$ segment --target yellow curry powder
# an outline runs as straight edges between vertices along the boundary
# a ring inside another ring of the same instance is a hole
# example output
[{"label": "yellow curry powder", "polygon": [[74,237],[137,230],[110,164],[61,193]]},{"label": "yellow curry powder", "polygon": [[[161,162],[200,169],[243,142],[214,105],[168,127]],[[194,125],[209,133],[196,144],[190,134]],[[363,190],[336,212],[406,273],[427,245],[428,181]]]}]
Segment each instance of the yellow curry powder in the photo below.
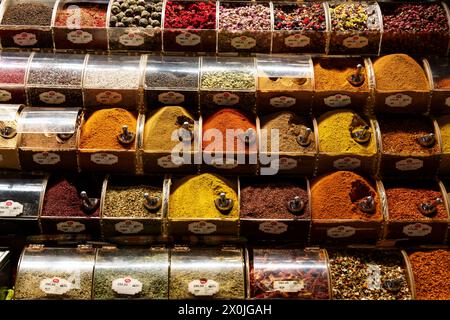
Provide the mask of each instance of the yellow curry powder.
[{"label": "yellow curry powder", "polygon": [[442,140],[442,149],[443,153],[450,153],[450,115],[446,115],[439,117],[437,120],[440,129]]},{"label": "yellow curry powder", "polygon": [[[200,175],[188,176],[179,180],[171,186],[171,192],[169,202],[169,218],[199,218],[203,219],[208,218],[237,219],[239,215],[239,206],[237,194],[229,182],[217,175],[205,173]],[[234,205],[231,211],[225,215],[218,210],[215,205],[215,201],[223,191],[226,193],[226,197],[234,200]]]},{"label": "yellow curry powder", "polygon": [[376,154],[376,146],[374,133],[371,127],[369,128],[370,134],[370,139],[367,143],[361,144],[356,142],[351,136],[350,128],[355,118],[358,121],[362,121],[370,126],[370,123],[365,121],[351,110],[342,109],[325,113],[318,118],[319,151],[323,152],[336,153],[370,154]]}]

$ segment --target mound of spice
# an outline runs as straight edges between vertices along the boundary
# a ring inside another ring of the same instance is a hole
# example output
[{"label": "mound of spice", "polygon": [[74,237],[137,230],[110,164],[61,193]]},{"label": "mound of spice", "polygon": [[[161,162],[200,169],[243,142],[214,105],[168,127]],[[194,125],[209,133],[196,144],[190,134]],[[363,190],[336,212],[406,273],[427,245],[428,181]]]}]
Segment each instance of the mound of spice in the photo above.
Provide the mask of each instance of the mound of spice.
[{"label": "mound of spice", "polygon": [[431,146],[424,146],[420,144],[418,139],[430,134],[434,134],[434,128],[432,122],[427,118],[410,118],[400,117],[402,118],[392,117],[378,119],[380,127],[382,142],[382,152],[387,153],[422,154],[427,155],[434,154],[439,152],[439,147],[437,143]]},{"label": "mound of spice", "polygon": [[[169,202],[170,210],[169,214],[170,218],[197,218],[201,219],[208,218],[216,218],[237,219],[239,215],[239,209],[237,193],[233,188],[230,183],[220,176],[212,174],[200,174],[202,175],[187,176],[177,181],[171,187],[171,192]],[[227,215],[223,215],[216,207],[215,200],[219,198],[220,193],[225,193],[227,198],[232,199],[234,203],[233,207]]]},{"label": "mound of spice", "polygon": [[112,109],[106,109],[98,110],[91,114],[82,127],[80,138],[80,149],[93,149],[118,150],[129,149],[133,150],[135,147],[133,143],[126,145],[122,144],[116,137],[123,132],[122,126],[127,125],[130,132],[136,133],[137,119],[135,115],[129,111],[119,108],[114,108]]},{"label": "mound of spice", "polygon": [[343,3],[329,4],[331,20],[331,26],[333,31],[359,31],[376,30],[380,28],[377,13],[369,4],[360,2],[345,2]]},{"label": "mound of spice", "polygon": [[386,188],[386,193],[388,208],[389,220],[402,221],[434,220],[446,220],[448,215],[444,204],[436,204],[436,213],[432,216],[427,216],[421,213],[419,206],[424,203],[431,203],[438,198],[442,199],[443,197],[442,192],[423,188],[392,187],[394,188]]},{"label": "mound of spice", "polygon": [[83,27],[87,27],[104,28],[106,25],[106,16],[107,4],[92,4],[80,2],[75,3],[71,3],[65,4],[62,8],[58,9],[56,16],[55,23],[56,26],[65,27],[72,29]]},{"label": "mound of spice", "polygon": [[404,259],[400,251],[357,250],[337,251],[329,251],[328,252],[330,260],[331,284],[333,299],[354,300],[408,300],[412,298],[408,282],[408,278],[406,269]]},{"label": "mound of spice", "polygon": [[274,30],[291,30],[314,31],[326,31],[326,24],[325,11],[321,3],[302,3],[295,5],[274,5]]},{"label": "mound of spice", "polygon": [[416,292],[416,299],[421,300],[450,300],[450,251],[444,250],[435,250],[433,251],[421,251],[415,252],[409,255],[409,259],[411,264],[414,280]]},{"label": "mound of spice", "polygon": [[[319,147],[319,151],[323,152],[336,153],[369,154],[376,154],[376,145],[374,131],[373,133],[369,122],[366,121],[357,114],[350,110],[337,110],[328,112],[322,115],[317,119],[318,125]],[[360,143],[352,137],[352,128],[356,129],[359,126],[367,126],[366,131],[370,136],[369,141],[362,143]]]},{"label": "mound of spice", "polygon": [[89,61],[86,67],[83,85],[89,88],[118,89],[134,89],[139,87],[140,73],[139,67],[140,61],[140,57],[114,56],[103,56],[99,55],[97,56],[90,56]]},{"label": "mound of spice", "polygon": [[446,115],[439,117],[437,120],[439,127],[442,140],[442,149],[443,153],[450,153],[450,115]]},{"label": "mound of spice", "polygon": [[43,26],[50,26],[52,17],[54,1],[47,3],[39,1],[28,1],[26,2],[17,3],[12,3],[7,6],[2,20],[2,25],[20,25]]},{"label": "mound of spice", "polygon": [[387,91],[425,91],[429,90],[429,84],[423,68],[410,56],[403,54],[393,54],[389,55],[383,56],[375,60],[373,64],[376,86],[376,90]]},{"label": "mound of spice", "polygon": [[[369,220],[382,220],[382,213],[379,195],[373,185],[366,179],[352,172],[346,171],[338,171],[333,173],[316,178],[313,182],[311,190],[311,207],[313,220],[342,219]],[[367,213],[361,210],[359,203],[369,196],[373,197],[375,204],[375,213]]]},{"label": "mound of spice", "polygon": [[251,71],[225,70],[213,71],[202,72],[201,81],[201,89],[206,90],[211,89],[230,90],[237,89],[246,90],[250,90],[255,89],[255,80],[254,76]]},{"label": "mound of spice", "polygon": [[[364,92],[368,92],[368,77],[364,66],[364,62],[362,59],[352,58],[326,58],[314,61],[314,69],[315,91],[341,91]],[[348,77],[354,75],[358,64],[361,64],[363,67],[361,71],[365,76],[365,80],[363,84],[359,86],[354,86],[348,81]]]},{"label": "mound of spice", "polygon": [[193,3],[178,1],[167,1],[165,9],[165,15],[164,26],[165,28],[180,29],[216,29],[216,4],[213,2],[206,2],[202,1]]},{"label": "mound of spice", "polygon": [[161,25],[161,21],[163,1],[157,0],[115,0],[111,6],[110,27],[138,27],[150,29],[160,29]]},{"label": "mound of spice", "polygon": [[268,4],[260,4],[220,3],[222,4],[219,9],[219,29],[234,31],[241,31],[245,30],[252,31],[271,31],[271,12]]},{"label": "mound of spice", "polygon": [[307,129],[313,130],[311,123],[306,118],[300,117],[291,112],[281,112],[266,117],[261,120],[261,125],[263,130],[267,130],[267,149],[270,150],[272,145],[271,138],[271,130],[276,128],[279,132],[278,138],[279,140],[279,151],[284,152],[314,152],[316,148],[315,144],[314,133],[311,131],[309,138],[310,144],[305,146],[299,145],[298,138],[299,136],[304,137]]},{"label": "mound of spice", "polygon": [[[167,107],[164,107],[151,114],[145,124],[144,129],[144,135],[143,146],[144,150],[161,151],[166,151],[170,152],[180,141],[172,139],[174,132],[183,128],[190,131],[193,133],[194,127],[194,120],[192,116],[185,108],[176,106],[171,106]],[[188,122],[188,128],[184,128],[183,126],[185,122]],[[191,147],[194,148],[193,143],[191,143]]]},{"label": "mound of spice", "polygon": [[161,60],[157,58],[154,60],[149,56],[145,76],[145,86],[149,88],[176,88],[182,89],[193,88],[197,91],[199,79],[199,60],[195,58],[190,59],[186,57],[181,58],[175,57],[165,57]]},{"label": "mound of spice", "polygon": [[[262,183],[249,185],[241,189],[240,195],[241,199],[240,208],[240,214],[241,218],[270,219],[289,219],[308,218],[310,214],[308,203],[308,194],[306,190],[297,185],[286,182],[281,182],[277,183]],[[306,205],[304,210],[300,215],[294,214],[289,210],[287,205],[289,201],[293,200],[295,197],[299,197]]]},{"label": "mound of spice", "polygon": [[[256,134],[256,127],[253,121],[251,120],[245,115],[236,109],[224,108],[217,112],[207,119],[203,125],[203,136],[208,133],[208,130],[218,130],[223,136],[223,145],[222,150],[214,150],[217,151],[227,151],[227,130],[241,130],[244,134],[247,130],[252,129]],[[233,135],[234,143],[234,151],[238,150],[239,146],[243,145],[243,142],[241,142],[236,134]],[[203,140],[203,149],[206,149],[210,145],[217,145],[218,142],[215,142],[213,138],[213,140],[210,144],[208,140]]]}]

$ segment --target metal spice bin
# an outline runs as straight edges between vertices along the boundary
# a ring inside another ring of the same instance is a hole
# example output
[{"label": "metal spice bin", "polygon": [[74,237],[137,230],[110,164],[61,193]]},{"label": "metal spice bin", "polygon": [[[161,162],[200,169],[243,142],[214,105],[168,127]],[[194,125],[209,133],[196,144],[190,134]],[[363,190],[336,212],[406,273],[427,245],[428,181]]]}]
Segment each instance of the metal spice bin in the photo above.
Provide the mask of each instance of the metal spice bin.
[{"label": "metal spice bin", "polygon": [[[108,50],[108,45],[107,30],[108,18],[107,14],[109,6],[110,0],[81,1],[77,0],[58,0],[56,6],[52,21],[52,26],[54,38],[55,48],[57,50]],[[84,6],[94,6],[92,5],[98,6],[98,12],[103,12],[104,27],[83,25],[82,11]],[[65,15],[61,11],[72,6],[74,7],[72,15],[68,14],[64,25],[57,24],[57,21],[61,15]]]},{"label": "metal spice bin", "polygon": [[20,112],[24,105],[7,105],[0,105],[0,168],[5,169],[20,169],[20,165],[18,149],[17,124],[19,118]]},{"label": "metal spice bin", "polygon": [[196,112],[199,110],[199,86],[200,64],[200,58],[196,57],[172,56],[156,57],[158,56],[147,56],[147,62],[145,72],[144,86],[145,96],[145,106],[147,110],[164,106],[168,106],[179,105]]},{"label": "metal spice bin", "polygon": [[80,246],[77,248],[47,248],[41,245],[30,245],[23,250],[19,263],[15,287],[15,299],[20,300],[43,299],[66,299],[91,300],[92,288],[93,271],[95,260],[95,250],[87,246]]},{"label": "metal spice bin", "polygon": [[267,249],[255,248],[253,249],[246,249],[247,273],[247,297],[250,299],[272,299],[276,298],[287,299],[331,299],[331,294],[330,279],[328,267],[328,259],[326,250],[316,248],[294,249]]},{"label": "metal spice bin", "polygon": [[260,56],[256,58],[257,79],[258,83],[256,97],[256,107],[258,114],[280,110],[289,110],[294,112],[308,114],[310,111],[313,97],[314,73],[312,61],[309,56],[295,57],[266,57]]},{"label": "metal spice bin", "polygon": [[[162,235],[164,225],[167,202],[167,196],[166,185],[163,178],[155,176],[149,177],[131,177],[115,176],[109,176],[104,179],[101,205],[102,223],[102,233],[105,238],[109,238],[115,236],[140,235]],[[113,191],[119,194],[124,193],[125,200],[127,198],[127,190],[138,187],[139,186],[146,187],[150,189],[160,189],[161,192],[160,205],[155,205],[150,201],[155,199],[146,200],[143,190],[140,200],[134,200],[135,203],[129,205],[118,209],[122,211],[122,215],[116,215],[111,212],[108,201],[108,193]],[[130,208],[136,207],[136,203],[141,203],[142,209],[140,212],[134,211]],[[145,205],[147,201],[152,204],[151,209],[146,209]]]},{"label": "metal spice bin", "polygon": [[39,25],[28,25],[24,20],[22,25],[10,24],[5,24],[5,14],[10,8],[19,4],[30,5],[28,4],[39,5],[45,5],[49,7],[49,11],[52,8],[53,14],[56,8],[55,4],[57,0],[4,0],[1,7],[0,16],[0,41],[2,47],[17,48],[39,48],[52,49],[54,45],[53,41],[51,25],[51,19],[53,15],[51,14],[43,20],[47,20],[46,22],[42,21]]},{"label": "metal spice bin", "polygon": [[[299,216],[305,216],[298,219],[293,213],[291,219],[269,218],[256,218],[240,216],[240,236],[245,238],[251,242],[261,242],[268,241],[287,242],[291,241],[297,243],[307,244],[311,222],[310,195],[309,180],[306,178],[299,178],[293,183],[307,191],[308,197],[304,211]],[[239,183],[239,196],[240,202],[242,205],[241,191],[244,187],[253,185],[257,182],[266,182],[270,183],[274,179],[261,178],[254,179],[256,178],[240,178]],[[309,214],[305,214],[306,208],[307,206]],[[270,198],[266,200],[270,203]],[[275,180],[278,182],[284,180]]]},{"label": "metal spice bin", "polygon": [[171,250],[170,267],[169,292],[169,299],[245,299],[245,266],[243,250],[234,247],[204,248],[197,248],[177,247]]},{"label": "metal spice bin", "polygon": [[115,247],[104,247],[97,250],[94,270],[93,289],[93,300],[114,299],[168,299],[169,275],[169,250],[164,248],[154,247],[142,249],[119,249]]},{"label": "metal spice bin", "polygon": [[83,84],[84,104],[87,109],[95,109],[117,107],[133,110],[138,110],[142,103],[142,91],[140,87],[143,75],[143,66],[145,62],[145,56],[105,55],[93,55],[89,54],[87,58],[84,74]]},{"label": "metal spice bin", "polygon": [[435,114],[446,114],[450,113],[450,63],[449,58],[443,57],[430,57],[424,60],[424,62],[427,67],[424,69],[428,72],[427,76],[431,90],[431,96],[430,113]]},{"label": "metal spice bin", "polygon": [[38,220],[39,213],[42,205],[46,180],[43,175],[33,175],[22,173],[4,172],[0,174],[0,234],[6,235],[9,234],[22,234],[27,235],[40,233],[40,224]]},{"label": "metal spice bin", "polygon": [[81,108],[49,108],[27,107],[22,110],[18,126],[18,143],[20,163],[22,168],[29,171],[38,170],[52,170],[77,171],[78,167],[77,160],[78,133],[80,125]]},{"label": "metal spice bin", "polygon": [[26,76],[30,57],[30,53],[24,52],[0,52],[0,103],[25,104],[26,102],[25,87]]},{"label": "metal spice bin", "polygon": [[3,286],[10,287],[11,285],[11,279],[10,281],[11,273],[11,268],[12,264],[10,259],[11,259],[9,251],[4,251],[0,250],[0,287],[5,287]]}]

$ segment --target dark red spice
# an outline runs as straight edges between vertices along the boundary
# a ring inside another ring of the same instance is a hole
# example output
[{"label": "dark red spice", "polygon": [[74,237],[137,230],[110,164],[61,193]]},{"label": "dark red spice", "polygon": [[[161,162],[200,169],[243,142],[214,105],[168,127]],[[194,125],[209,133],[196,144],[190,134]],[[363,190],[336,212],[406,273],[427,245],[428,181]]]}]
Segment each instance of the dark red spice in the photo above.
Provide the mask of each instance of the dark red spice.
[{"label": "dark red spice", "polygon": [[5,84],[20,84],[24,83],[25,73],[25,69],[23,68],[9,68],[5,66],[0,66],[0,83]]},{"label": "dark red spice", "polygon": [[183,29],[216,29],[216,4],[213,2],[199,2],[195,3],[170,1],[166,3],[164,28]]}]

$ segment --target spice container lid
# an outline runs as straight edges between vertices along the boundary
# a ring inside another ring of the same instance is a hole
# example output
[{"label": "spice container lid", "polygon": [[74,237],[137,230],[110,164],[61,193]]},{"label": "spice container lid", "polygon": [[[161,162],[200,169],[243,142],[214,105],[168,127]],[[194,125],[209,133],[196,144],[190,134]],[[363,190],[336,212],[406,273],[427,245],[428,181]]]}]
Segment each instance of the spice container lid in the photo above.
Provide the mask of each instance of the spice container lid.
[{"label": "spice container lid", "polygon": [[27,69],[29,64],[31,53],[27,52],[0,52],[0,84],[5,85],[11,85],[11,86],[23,84],[25,83]]},{"label": "spice container lid", "polygon": [[22,105],[11,105],[7,104],[5,105],[0,105],[0,121],[15,121],[17,117],[18,111],[24,106]]},{"label": "spice container lid", "polygon": [[263,77],[276,78],[281,77],[298,78],[298,85],[305,83],[308,79],[312,79],[313,75],[313,67],[311,58],[308,56],[289,57],[267,56],[257,56],[256,61],[257,73],[258,77]]},{"label": "spice container lid", "polygon": [[26,107],[23,110],[19,119],[18,128],[18,132],[23,133],[44,133],[67,134],[72,134],[76,131],[78,123],[78,117],[81,110],[80,108],[48,108]]}]

